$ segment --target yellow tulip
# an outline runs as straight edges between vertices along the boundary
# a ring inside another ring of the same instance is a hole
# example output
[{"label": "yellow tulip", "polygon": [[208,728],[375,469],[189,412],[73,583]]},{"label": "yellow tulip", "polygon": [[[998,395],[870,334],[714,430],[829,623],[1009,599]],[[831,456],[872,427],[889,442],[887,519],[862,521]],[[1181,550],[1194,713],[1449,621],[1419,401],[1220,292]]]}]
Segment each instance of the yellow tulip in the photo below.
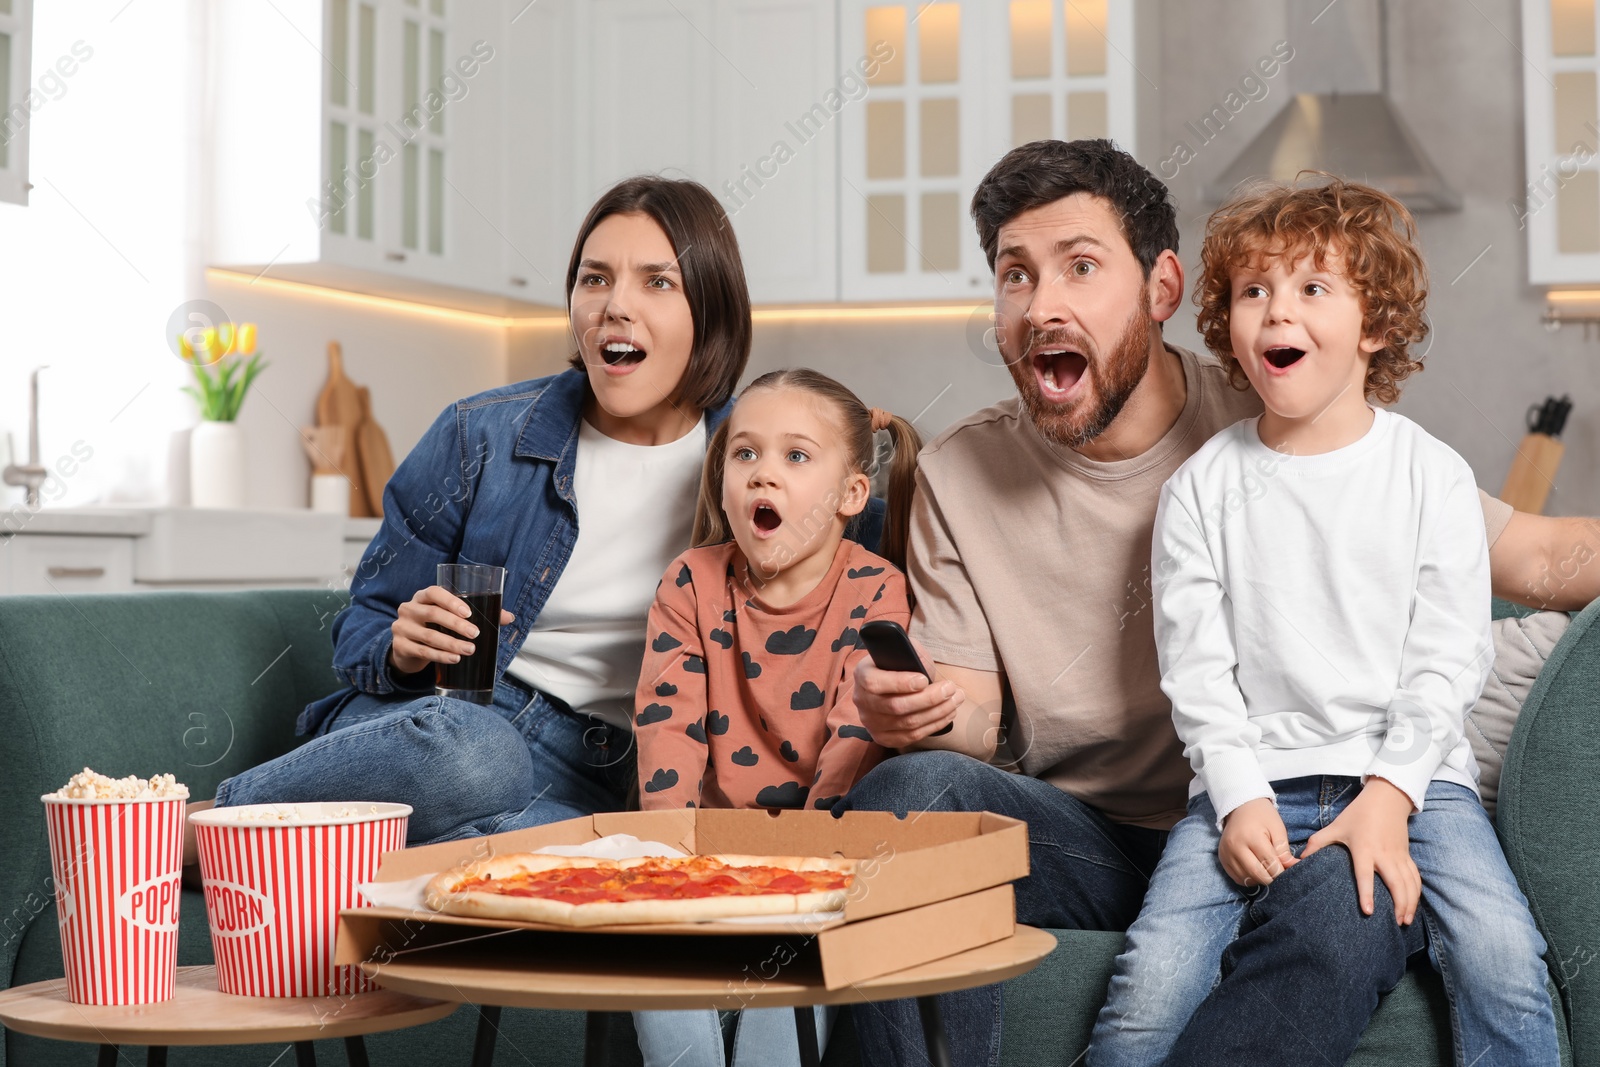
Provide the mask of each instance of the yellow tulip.
[{"label": "yellow tulip", "polygon": [[239,325],[237,329],[237,339],[235,349],[239,355],[248,357],[254,353],[257,340],[257,327],[255,323],[246,322]]},{"label": "yellow tulip", "polygon": [[233,350],[237,339],[234,324],[230,322],[218,323],[217,329],[218,343],[221,348],[220,355],[226,355]]},{"label": "yellow tulip", "polygon": [[181,357],[187,361],[193,362],[195,356],[194,349],[186,332],[180,332],[177,336],[177,340]]},{"label": "yellow tulip", "polygon": [[203,332],[203,346],[207,355],[205,363],[208,366],[215,363],[221,358],[225,351],[217,329],[213,327],[208,327]]}]

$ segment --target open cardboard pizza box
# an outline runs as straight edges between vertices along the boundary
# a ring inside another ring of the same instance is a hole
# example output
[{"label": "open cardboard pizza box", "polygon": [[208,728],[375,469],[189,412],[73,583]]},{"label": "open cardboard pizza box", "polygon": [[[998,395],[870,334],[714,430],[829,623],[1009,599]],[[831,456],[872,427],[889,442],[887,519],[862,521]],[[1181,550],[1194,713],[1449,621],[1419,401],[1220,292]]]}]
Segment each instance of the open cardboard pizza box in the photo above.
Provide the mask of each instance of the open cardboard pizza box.
[{"label": "open cardboard pizza box", "polygon": [[[793,919],[602,926],[574,929],[538,923],[464,917],[393,907],[348,908],[340,916],[335,963],[354,964],[391,959],[395,954],[484,937],[486,930],[521,930],[628,938],[642,945],[673,944],[659,935],[773,938],[773,934],[804,937],[807,952],[817,952],[824,985],[831,989],[905,969],[1011,936],[1016,925],[1012,881],[1028,874],[1028,844],[1025,822],[991,813],[913,813],[903,820],[889,813],[849,812],[839,819],[820,811],[686,809],[679,811],[608,813],[487,837],[400,850],[384,855],[376,880],[396,883],[492,856],[588,842],[617,833],[674,846],[687,853],[843,857],[861,860],[842,915],[797,926]],[[496,938],[483,939],[485,952],[496,951]]]}]

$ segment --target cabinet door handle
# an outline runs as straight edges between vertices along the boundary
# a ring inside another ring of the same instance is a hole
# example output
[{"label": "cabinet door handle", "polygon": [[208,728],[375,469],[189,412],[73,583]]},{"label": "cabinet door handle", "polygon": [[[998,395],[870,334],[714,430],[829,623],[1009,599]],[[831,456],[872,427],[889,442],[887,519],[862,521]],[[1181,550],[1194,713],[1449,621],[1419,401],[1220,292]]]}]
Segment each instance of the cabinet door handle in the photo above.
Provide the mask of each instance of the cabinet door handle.
[{"label": "cabinet door handle", "polygon": [[396,252],[390,251],[385,253],[385,258],[390,261],[395,262],[404,262],[406,259],[406,254],[403,252]]},{"label": "cabinet door handle", "polygon": [[79,567],[51,566],[46,570],[50,578],[96,578],[105,576],[106,571],[104,567]]},{"label": "cabinet door handle", "polygon": [[518,287],[525,287],[529,284],[527,278],[516,276],[512,276],[510,279],[510,283]]}]

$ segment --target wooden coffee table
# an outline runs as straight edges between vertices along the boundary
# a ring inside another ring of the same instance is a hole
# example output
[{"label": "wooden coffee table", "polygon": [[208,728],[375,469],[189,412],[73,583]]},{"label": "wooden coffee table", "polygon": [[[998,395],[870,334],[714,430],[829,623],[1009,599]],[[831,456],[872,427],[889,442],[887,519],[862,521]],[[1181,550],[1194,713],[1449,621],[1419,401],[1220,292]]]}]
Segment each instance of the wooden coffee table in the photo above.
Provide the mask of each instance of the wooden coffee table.
[{"label": "wooden coffee table", "polygon": [[905,970],[833,990],[824,988],[819,974],[763,964],[733,950],[719,950],[726,938],[657,937],[692,950],[692,956],[662,943],[647,957],[627,957],[607,935],[556,935],[514,931],[494,936],[509,940],[485,954],[483,942],[446,944],[400,954],[387,963],[364,962],[362,969],[387,989],[481,1006],[473,1067],[491,1067],[501,1007],[575,1009],[587,1012],[585,1067],[602,1067],[606,1011],[795,1007],[802,1067],[815,1067],[819,1061],[812,1006],[916,998],[930,1057],[935,1067],[949,1067],[949,1053],[935,995],[1000,982],[1031,970],[1057,946],[1051,933],[1021,925],[1009,938]]},{"label": "wooden coffee table", "polygon": [[100,1067],[116,1065],[119,1044],[148,1045],[148,1065],[165,1065],[168,1045],[222,1045],[293,1042],[300,1067],[315,1065],[313,1039],[344,1038],[350,1067],[367,1067],[368,1061],[362,1036],[428,1023],[446,1017],[460,1007],[458,1002],[421,998],[387,989],[358,994],[317,998],[261,998],[219,993],[214,966],[179,967],[172,999],[152,1004],[124,1006],[92,1006],[68,1002],[64,977],[0,991],[0,1022],[20,1034],[100,1045]]}]

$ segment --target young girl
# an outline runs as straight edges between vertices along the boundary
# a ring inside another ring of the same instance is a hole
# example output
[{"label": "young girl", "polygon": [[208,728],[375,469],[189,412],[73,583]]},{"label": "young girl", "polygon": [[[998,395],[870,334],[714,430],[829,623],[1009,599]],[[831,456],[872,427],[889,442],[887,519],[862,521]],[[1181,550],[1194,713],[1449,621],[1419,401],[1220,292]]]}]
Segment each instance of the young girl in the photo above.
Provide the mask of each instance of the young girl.
[{"label": "young girl", "polygon": [[[767,373],[745,389],[708,448],[691,549],[669,564],[651,609],[635,714],[641,805],[645,810],[696,806],[828,809],[887,754],[860,723],[852,696],[861,625],[877,618],[908,624],[910,609],[902,573],[919,436],[907,420],[866,406],[844,386],[817,372],[801,369]],[[646,1067],[722,1067],[723,1038],[715,1011],[641,1012],[634,1016]],[[768,1067],[799,1063],[797,1037],[790,1009],[743,1011],[737,1028],[733,1063]],[[847,520],[867,506],[874,432],[888,429],[894,441],[881,557],[842,537]],[[817,1010],[819,1048],[825,1047],[829,1015]]]}]

